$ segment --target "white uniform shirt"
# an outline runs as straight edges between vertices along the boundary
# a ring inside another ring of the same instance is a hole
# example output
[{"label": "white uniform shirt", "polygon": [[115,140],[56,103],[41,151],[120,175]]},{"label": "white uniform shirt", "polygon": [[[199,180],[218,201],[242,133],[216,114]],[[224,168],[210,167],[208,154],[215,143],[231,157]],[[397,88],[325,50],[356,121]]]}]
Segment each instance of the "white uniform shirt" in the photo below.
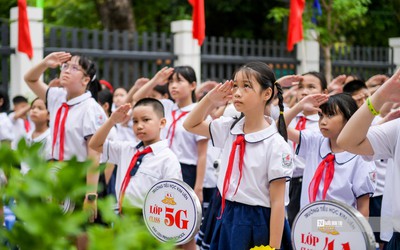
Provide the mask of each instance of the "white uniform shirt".
[{"label": "white uniform shirt", "polygon": [[1,113],[0,114],[0,142],[3,141],[12,141],[14,138],[13,127],[12,123],[7,114],[8,113],[3,112]]},{"label": "white uniform shirt", "polygon": [[116,140],[121,141],[128,141],[134,144],[139,143],[139,142],[134,133],[133,128],[133,123],[132,119],[130,119],[127,124],[116,124],[116,131],[117,135]]},{"label": "white uniform shirt", "polygon": [[[282,178],[289,180],[292,174],[292,151],[287,143],[278,132],[275,122],[270,117],[266,117],[266,121],[271,125],[267,128],[253,133],[245,134],[244,138],[246,142],[244,158],[242,178],[238,189],[236,195],[234,194],[238,184],[239,176],[239,148],[237,148],[229,188],[225,196],[227,200],[234,201],[254,206],[270,207],[270,194],[269,190],[271,181]],[[238,134],[244,134],[243,129],[245,121],[245,117],[238,121],[231,130],[231,126],[235,120],[230,117],[221,117],[211,122],[210,127],[211,139],[214,146],[222,148],[220,171],[218,179],[218,188],[222,194],[224,180],[229,160],[232,145]],[[285,192],[285,196],[288,196],[288,192]]]},{"label": "white uniform shirt", "polygon": [[[334,176],[326,194],[326,200],[336,200],[341,201],[356,208],[356,202],[358,198],[364,195],[373,195],[376,185],[376,170],[373,163],[364,160],[361,156],[345,152],[335,153],[335,169]],[[302,130],[297,154],[304,158],[306,163],[303,176],[301,199],[301,208],[310,203],[308,194],[309,186],[318,167],[321,162],[331,151],[328,138],[323,137],[323,135],[314,131]],[[316,200],[322,200],[322,193],[324,185],[324,181],[325,171],[324,171],[322,180],[320,184]]]},{"label": "white uniform shirt", "polygon": [[[155,183],[160,180],[172,178],[182,180],[181,166],[176,156],[168,147],[168,143],[165,139],[150,145],[153,152],[144,155],[141,163],[135,175],[130,180],[125,192],[125,198],[129,200],[130,204],[135,207],[142,208],[146,194]],[[137,151],[136,145],[135,145],[130,142],[112,141],[107,140],[103,145],[103,153],[110,163],[118,164],[115,189],[117,198],[119,201],[120,192],[122,183],[133,156]],[[139,150],[143,150],[143,146]]]},{"label": "white uniform shirt", "polygon": [[210,139],[208,142],[207,153],[206,168],[204,180],[203,185],[204,188],[215,188],[217,184],[217,180],[218,176],[217,170],[214,165],[216,162],[220,163],[220,159],[219,159],[221,155],[222,149],[215,147],[214,148]]},{"label": "white uniform shirt", "polygon": [[[88,152],[87,153],[86,139],[94,134],[99,127],[105,122],[106,114],[100,105],[91,97],[91,93],[87,91],[87,92],[68,101],[66,100],[67,92],[62,88],[49,88],[46,95],[47,103],[47,107],[50,114],[51,139],[53,137],[56,114],[61,105],[66,102],[70,106],[68,115],[65,124],[64,159],[67,160],[72,158],[72,156],[76,155],[78,161],[86,161]],[[58,160],[59,154],[59,146],[60,130],[59,130],[52,158]],[[61,117],[63,117],[65,110],[64,109]]]},{"label": "white uniform shirt", "polygon": [[[183,123],[189,114],[187,114],[180,118],[176,123],[175,132],[171,148],[178,158],[181,163],[192,165],[197,165],[198,158],[197,149],[197,142],[208,138],[201,136],[193,134],[189,132],[183,128]],[[173,120],[172,115],[172,111],[176,110],[175,119],[176,119],[180,116],[182,112],[190,112],[195,107],[196,103],[187,106],[180,109],[176,104],[168,105],[168,101],[162,100],[164,106],[165,116],[167,123],[162,134],[167,135],[168,130],[170,127]],[[169,135],[171,138],[172,128]],[[168,143],[170,140],[168,138]]]},{"label": "white uniform shirt", "polygon": [[[303,176],[303,174],[305,166],[305,160],[301,157],[297,155],[294,155],[293,159],[294,165],[293,178],[299,177]],[[318,114],[314,114],[312,115],[306,116],[307,121],[306,122],[305,129],[306,129],[318,132],[320,131],[318,121],[319,123],[319,116]],[[301,113],[300,113],[292,121],[289,125],[289,127],[294,128],[295,128],[301,116],[305,116]],[[294,145],[292,141],[288,140],[289,146],[290,144],[293,148],[294,152],[295,152],[297,145],[296,143],[294,148],[293,145]]]},{"label": "white uniform shirt", "polygon": [[[52,159],[51,158],[51,142],[50,129],[48,129],[36,138],[32,138],[32,137],[34,131],[32,130],[29,132],[26,138],[27,145],[32,145],[37,143],[41,143],[41,147],[39,151],[40,155],[46,160]],[[21,166],[21,173],[25,174],[29,171],[30,167],[22,161]]]},{"label": "white uniform shirt", "polygon": [[[374,151],[374,155],[372,157],[364,156],[364,158],[369,159],[375,159],[373,160],[393,158],[394,164],[393,171],[390,177],[386,178],[392,178],[392,186],[386,186],[385,189],[389,188],[393,190],[400,190],[400,123],[400,118],[392,121],[385,123],[381,125],[371,126],[368,132],[367,137]],[[393,227],[396,232],[400,232],[400,199],[399,195],[394,195],[391,197],[392,209],[392,214],[391,218],[393,223]]]},{"label": "white uniform shirt", "polygon": [[11,144],[11,148],[15,150],[16,148],[17,150],[18,143],[22,138],[26,139],[28,133],[34,130],[35,129],[35,125],[34,124],[29,118],[30,117],[27,118],[29,123],[30,128],[27,134],[25,127],[25,122],[23,118],[14,119],[15,112],[13,112],[8,115],[13,127],[14,138]]},{"label": "white uniform shirt", "polygon": [[395,180],[392,178],[394,169],[398,166],[394,166],[393,159],[389,158],[387,162],[387,169],[385,179],[385,187],[383,193],[381,208],[380,225],[380,238],[385,241],[389,242],[392,237],[393,233],[393,224],[392,220],[393,216],[392,211],[392,204],[391,200],[396,194],[398,190],[393,190],[394,182],[399,180]]}]

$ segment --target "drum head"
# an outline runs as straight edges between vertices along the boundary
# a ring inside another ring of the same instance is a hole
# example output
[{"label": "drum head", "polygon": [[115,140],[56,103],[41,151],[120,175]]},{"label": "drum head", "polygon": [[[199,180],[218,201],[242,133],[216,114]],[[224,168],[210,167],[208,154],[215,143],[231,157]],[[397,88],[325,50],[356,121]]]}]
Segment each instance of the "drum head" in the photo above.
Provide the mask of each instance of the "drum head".
[{"label": "drum head", "polygon": [[182,181],[174,179],[158,181],[149,191],[146,196],[143,209],[143,216],[147,227],[153,236],[162,242],[174,240],[178,246],[179,245],[184,244],[190,241],[196,234],[200,227],[202,215],[201,205],[194,191],[187,184]]},{"label": "drum head", "polygon": [[352,207],[339,201],[317,201],[306,206],[299,212],[294,221],[292,229],[292,241],[294,249],[325,249],[334,250],[338,249],[343,250],[357,249],[376,250],[375,239],[371,226],[362,214]]}]

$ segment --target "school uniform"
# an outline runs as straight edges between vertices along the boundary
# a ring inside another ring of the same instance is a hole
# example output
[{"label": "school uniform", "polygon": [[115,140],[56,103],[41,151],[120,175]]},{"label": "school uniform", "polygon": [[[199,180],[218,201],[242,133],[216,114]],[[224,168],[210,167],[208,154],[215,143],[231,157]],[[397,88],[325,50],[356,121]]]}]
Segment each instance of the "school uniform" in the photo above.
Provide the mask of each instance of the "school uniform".
[{"label": "school uniform", "polygon": [[190,133],[183,128],[183,123],[187,117],[187,114],[195,108],[196,102],[180,109],[174,102],[171,106],[170,101],[164,100],[161,101],[164,106],[165,116],[167,123],[162,134],[166,136],[170,148],[176,155],[181,165],[182,171],[183,181],[188,184],[192,188],[194,188],[196,179],[198,156],[197,142],[208,139],[206,137],[197,135]]},{"label": "school uniform", "polygon": [[[303,174],[305,166],[305,162],[303,158],[297,155],[293,155],[293,162],[294,168],[292,177],[290,181],[289,190],[289,197],[290,201],[287,207],[289,225],[292,226],[295,218],[300,209],[300,202],[302,187],[303,178]],[[295,128],[300,131],[306,129],[318,132],[319,130],[319,115],[317,114],[306,116],[305,117],[303,113],[299,113],[291,122],[288,127]],[[289,146],[290,144],[295,152],[297,144],[290,140],[288,140]]]},{"label": "school uniform", "polygon": [[8,116],[6,112],[2,112],[1,114],[0,112],[0,143],[3,141],[9,141],[11,142],[14,138],[13,128],[12,123]]},{"label": "school uniform", "polygon": [[[134,207],[142,208],[144,204],[144,200],[147,193],[154,184],[158,181],[171,178],[182,180],[182,176],[179,162],[176,156],[169,148],[167,140],[162,140],[148,146],[152,149],[152,152],[145,154],[141,160],[136,173],[130,177],[124,196],[129,202]],[[119,202],[120,200],[122,184],[131,162],[132,158],[137,151],[142,151],[144,148],[142,142],[136,145],[125,141],[111,141],[107,140],[103,145],[103,153],[109,162],[118,165],[116,181],[116,195]]]},{"label": "school uniform", "polygon": [[[47,160],[51,159],[51,142],[50,129],[48,129],[36,138],[32,138],[34,131],[30,131],[26,137],[26,141],[27,145],[31,146],[35,144],[40,143],[41,145],[41,149],[40,147],[39,153],[43,158],[43,159]],[[29,171],[30,167],[25,163],[21,161],[21,173],[25,174]]]},{"label": "school uniform", "polygon": [[[90,92],[88,91],[81,95],[67,101],[67,94],[66,90],[62,88],[53,87],[48,89],[46,94],[47,108],[50,114],[50,125],[52,141],[52,159],[57,160],[66,160],[70,159],[74,156],[76,156],[78,161],[85,161],[88,155],[86,141],[88,137],[92,136],[101,125],[105,122],[106,114],[102,108],[92,97]],[[62,129],[63,126],[65,128],[64,143],[64,150],[60,149],[60,144]],[[59,125],[56,137],[54,137],[54,131],[57,124]],[[66,112],[68,106],[68,113],[65,121],[65,125],[62,125]],[[57,115],[60,120],[57,120]]]},{"label": "school uniform", "polygon": [[[393,190],[399,190],[400,186],[400,138],[400,119],[395,119],[397,120],[390,121],[380,125],[370,127],[367,137],[374,151],[374,156],[364,156],[365,159],[373,160],[382,159],[393,158],[394,165],[392,174],[390,176],[392,182],[392,186],[386,186],[385,189],[389,188]],[[400,245],[400,199],[398,195],[391,195],[391,202],[392,214],[391,218],[393,225],[394,232],[392,238],[388,244],[386,249],[399,249]]]},{"label": "school uniform", "polygon": [[[231,128],[235,120],[230,117],[221,117],[211,122],[210,129],[211,139],[214,146],[222,148],[220,171],[217,185],[220,192],[223,197],[224,182],[227,171],[232,146],[240,136],[244,137],[245,149],[243,159],[242,176],[239,170],[239,154],[241,150],[237,149],[235,154],[231,172],[230,184],[225,194],[225,207],[221,219],[217,223],[211,244],[210,249],[249,249],[255,246],[269,244],[269,230],[274,230],[269,226],[270,218],[270,182],[283,178],[290,181],[292,173],[292,150],[279,133],[274,120],[266,116],[266,121],[271,125],[267,128],[254,133],[244,134],[243,129],[246,117],[241,119]],[[291,249],[289,225],[286,220],[281,249]]]},{"label": "school uniform", "polygon": [[34,123],[33,123],[28,116],[27,119],[25,119],[19,118],[14,120],[15,112],[13,112],[8,115],[13,127],[14,139],[12,140],[11,147],[12,149],[16,150],[19,142],[23,137],[25,140],[29,132],[34,131],[35,127]]},{"label": "school uniform", "polygon": [[[301,200],[301,208],[310,203],[309,194],[309,187],[317,170],[320,163],[330,154],[334,155],[334,175],[326,194],[326,200],[338,200],[356,208],[357,198],[366,195],[372,196],[376,186],[376,170],[374,164],[365,160],[360,156],[348,152],[332,153],[328,138],[323,137],[323,135],[314,131],[304,130],[300,132],[300,141],[296,153],[304,158],[306,163],[303,175],[303,180]],[[317,194],[315,200],[322,200],[324,184],[324,179],[319,184]],[[326,167],[322,175],[325,177]]]},{"label": "school uniform", "polygon": [[116,136],[116,140],[121,141],[129,141],[135,144],[139,142],[134,133],[133,128],[133,123],[132,119],[130,119],[127,124],[116,124],[115,128],[116,130],[117,135]]}]

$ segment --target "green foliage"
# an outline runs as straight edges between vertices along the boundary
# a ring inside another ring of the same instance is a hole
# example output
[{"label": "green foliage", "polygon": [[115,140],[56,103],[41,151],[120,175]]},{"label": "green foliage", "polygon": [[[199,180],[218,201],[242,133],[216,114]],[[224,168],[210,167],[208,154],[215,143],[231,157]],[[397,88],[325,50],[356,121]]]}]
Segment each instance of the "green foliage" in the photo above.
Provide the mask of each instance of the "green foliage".
[{"label": "green foliage", "polygon": [[[73,212],[64,213],[60,205],[62,201],[69,199],[80,207],[86,190],[85,175],[92,162],[77,162],[75,158],[67,162],[47,162],[42,159],[39,153],[40,145],[27,146],[24,140],[20,140],[17,151],[11,150],[9,146],[4,144],[0,145],[0,168],[5,174],[8,180],[7,185],[0,187],[0,207],[4,203],[9,204],[17,219],[11,231],[7,231],[4,227],[0,227],[0,242],[8,242],[10,250],[15,245],[20,249],[34,250],[39,249],[76,249],[75,242],[76,237],[87,231],[89,239],[89,249],[173,249],[173,244],[162,244],[151,236],[137,212],[127,211],[123,217],[118,216],[113,212],[114,198],[98,199],[98,207],[106,224],[111,226],[96,224],[88,224],[88,213],[77,207]],[[30,170],[26,175],[22,175],[17,167],[22,162],[30,166]]]}]

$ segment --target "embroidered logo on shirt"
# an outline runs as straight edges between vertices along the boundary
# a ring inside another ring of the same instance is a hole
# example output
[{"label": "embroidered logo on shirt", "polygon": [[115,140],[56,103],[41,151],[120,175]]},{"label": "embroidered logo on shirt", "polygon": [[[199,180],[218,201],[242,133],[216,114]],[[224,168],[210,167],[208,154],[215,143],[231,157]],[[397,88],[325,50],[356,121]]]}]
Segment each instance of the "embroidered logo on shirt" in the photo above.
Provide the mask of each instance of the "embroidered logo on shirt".
[{"label": "embroidered logo on shirt", "polygon": [[377,173],[376,171],[371,171],[373,172],[369,172],[369,176],[370,180],[374,183],[376,183]]},{"label": "embroidered logo on shirt", "polygon": [[101,114],[97,115],[96,116],[96,124],[98,125],[102,125],[105,121],[105,117]]},{"label": "embroidered logo on shirt", "polygon": [[283,153],[282,156],[282,166],[285,168],[291,168],[292,164],[292,158],[291,154],[287,153]]}]

